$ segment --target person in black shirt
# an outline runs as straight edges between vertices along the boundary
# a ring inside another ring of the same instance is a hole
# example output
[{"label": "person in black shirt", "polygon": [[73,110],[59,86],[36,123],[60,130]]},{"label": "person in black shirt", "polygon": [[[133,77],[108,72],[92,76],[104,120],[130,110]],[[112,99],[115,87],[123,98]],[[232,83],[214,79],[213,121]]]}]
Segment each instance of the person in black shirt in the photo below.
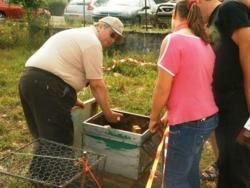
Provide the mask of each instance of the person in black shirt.
[{"label": "person in black shirt", "polygon": [[215,130],[219,153],[218,165],[219,169],[218,188],[250,188],[250,149],[236,142],[236,138],[243,127],[249,116],[250,108],[250,12],[249,10],[250,4],[249,0],[235,1],[227,1],[221,4],[218,0],[199,0],[197,3],[200,7],[203,13],[203,17],[207,23],[212,35],[213,41],[213,45],[216,55],[216,62],[214,74],[214,81],[213,85],[215,98],[219,109],[219,127]]}]

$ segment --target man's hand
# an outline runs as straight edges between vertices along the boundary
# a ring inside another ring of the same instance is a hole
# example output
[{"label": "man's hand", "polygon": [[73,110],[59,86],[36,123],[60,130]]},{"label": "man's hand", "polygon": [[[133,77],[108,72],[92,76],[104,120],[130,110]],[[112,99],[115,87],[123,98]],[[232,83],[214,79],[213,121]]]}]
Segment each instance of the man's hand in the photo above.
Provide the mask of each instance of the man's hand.
[{"label": "man's hand", "polygon": [[75,106],[82,108],[84,108],[84,102],[79,99],[77,99]]},{"label": "man's hand", "polygon": [[238,136],[237,137],[237,142],[249,148],[250,150],[250,118],[249,118],[242,129],[241,130]]},{"label": "man's hand", "polygon": [[250,131],[244,128],[240,131],[240,132],[238,136],[237,137],[237,141],[238,143],[243,145],[250,149]]},{"label": "man's hand", "polygon": [[120,122],[123,117],[123,114],[111,111],[112,112],[107,115],[105,115],[106,120],[111,123],[115,123]]}]

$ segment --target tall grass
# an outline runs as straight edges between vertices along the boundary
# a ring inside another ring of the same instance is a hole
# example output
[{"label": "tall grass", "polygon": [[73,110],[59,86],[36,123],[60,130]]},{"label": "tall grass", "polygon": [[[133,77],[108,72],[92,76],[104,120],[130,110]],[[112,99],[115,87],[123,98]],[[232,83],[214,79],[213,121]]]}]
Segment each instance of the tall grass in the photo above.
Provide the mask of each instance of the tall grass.
[{"label": "tall grass", "polygon": [[0,64],[0,97],[0,151],[15,148],[19,146],[19,144],[29,140],[29,135],[26,129],[25,123],[22,110],[18,96],[17,87],[18,80],[23,68],[24,62],[28,55],[24,50],[20,49],[10,50],[0,50],[1,57]]}]

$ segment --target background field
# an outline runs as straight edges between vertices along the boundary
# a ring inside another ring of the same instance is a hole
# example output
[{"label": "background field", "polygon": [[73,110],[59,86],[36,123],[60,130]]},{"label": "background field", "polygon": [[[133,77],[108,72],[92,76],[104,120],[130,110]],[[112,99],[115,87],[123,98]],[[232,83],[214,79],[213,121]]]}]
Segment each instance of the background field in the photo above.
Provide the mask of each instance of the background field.
[{"label": "background field", "polygon": [[[37,40],[31,41],[28,35],[28,29],[23,26],[18,26],[18,30],[24,32],[15,33],[17,26],[10,25],[4,26],[0,24],[2,34],[0,39],[5,41],[6,45],[0,46],[0,98],[0,157],[8,151],[12,151],[29,142],[32,140],[27,128],[18,96],[18,81],[25,63],[29,56],[33,54],[39,46],[45,39],[38,38]],[[122,110],[145,115],[149,115],[150,111],[152,92],[154,87],[154,83],[157,73],[155,66],[158,54],[151,53],[143,54],[132,52],[126,54],[122,54],[118,51],[111,54],[106,52],[105,51],[104,66],[104,73],[105,79],[110,96],[112,107]],[[201,169],[207,167],[214,159],[210,144],[206,142],[201,164]],[[80,99],[85,100],[92,97],[91,93],[88,88],[83,90],[78,94]],[[144,66],[128,60],[128,58],[134,59],[144,63],[149,63],[150,65]],[[214,186],[214,183],[202,183],[202,188],[210,188]],[[123,63],[113,64],[114,60],[120,60],[125,59]],[[43,36],[43,32],[42,34],[36,36]]]}]

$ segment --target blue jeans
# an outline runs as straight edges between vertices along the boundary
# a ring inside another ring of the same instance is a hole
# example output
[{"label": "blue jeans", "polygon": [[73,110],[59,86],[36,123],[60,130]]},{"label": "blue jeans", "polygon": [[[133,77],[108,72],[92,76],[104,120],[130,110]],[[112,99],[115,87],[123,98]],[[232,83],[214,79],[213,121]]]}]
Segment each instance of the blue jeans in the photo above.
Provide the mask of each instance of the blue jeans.
[{"label": "blue jeans", "polygon": [[163,185],[164,188],[200,188],[199,164],[204,142],[207,140],[211,132],[216,128],[218,121],[218,117],[219,116],[215,115],[205,120],[202,120],[184,123],[173,126],[170,127],[170,132],[167,157],[166,163],[165,174]]}]

